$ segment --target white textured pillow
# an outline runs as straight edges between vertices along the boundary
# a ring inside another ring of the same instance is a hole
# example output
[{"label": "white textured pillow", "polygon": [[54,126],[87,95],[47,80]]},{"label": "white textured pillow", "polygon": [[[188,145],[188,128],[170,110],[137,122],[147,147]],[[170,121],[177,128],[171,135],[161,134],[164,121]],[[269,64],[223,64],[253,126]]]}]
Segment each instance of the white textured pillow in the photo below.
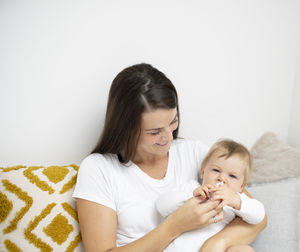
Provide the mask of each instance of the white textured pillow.
[{"label": "white textured pillow", "polygon": [[300,220],[298,219],[300,216],[300,177],[291,178],[269,183],[253,184],[247,189],[253,196],[264,204],[268,220],[267,226],[254,242],[252,245],[256,251],[271,252],[280,252],[284,251],[295,252],[300,251],[300,246],[298,249],[300,227],[299,226]]},{"label": "white textured pillow", "polygon": [[275,134],[268,132],[263,135],[253,146],[250,151],[252,159],[253,171],[250,179],[250,183],[257,183],[273,181],[291,177],[300,176],[300,150],[289,146],[278,139]]}]

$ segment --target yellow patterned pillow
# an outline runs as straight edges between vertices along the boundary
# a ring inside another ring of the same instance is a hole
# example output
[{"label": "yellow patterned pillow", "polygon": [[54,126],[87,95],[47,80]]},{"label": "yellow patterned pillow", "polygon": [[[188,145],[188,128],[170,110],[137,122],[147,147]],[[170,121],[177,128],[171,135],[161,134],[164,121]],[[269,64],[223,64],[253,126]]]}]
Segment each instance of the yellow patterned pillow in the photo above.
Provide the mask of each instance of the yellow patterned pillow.
[{"label": "yellow patterned pillow", "polygon": [[78,220],[75,208],[75,202],[72,196],[78,170],[78,166],[74,165],[66,166],[32,167],[20,166],[5,168],[0,168],[0,251],[28,251],[32,252],[37,251],[84,251],[82,245]]}]

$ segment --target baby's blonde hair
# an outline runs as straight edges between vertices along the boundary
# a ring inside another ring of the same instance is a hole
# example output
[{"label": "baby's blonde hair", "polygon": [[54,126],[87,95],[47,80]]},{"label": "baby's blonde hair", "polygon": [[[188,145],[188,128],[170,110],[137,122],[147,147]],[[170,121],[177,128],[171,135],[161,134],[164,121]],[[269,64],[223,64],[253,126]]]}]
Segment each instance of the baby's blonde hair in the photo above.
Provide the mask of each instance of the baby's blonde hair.
[{"label": "baby's blonde hair", "polygon": [[252,169],[251,160],[250,154],[247,148],[241,144],[229,139],[222,139],[218,141],[210,148],[210,149],[208,153],[204,159],[201,165],[201,170],[205,167],[212,156],[216,151],[219,151],[223,153],[218,156],[218,158],[223,157],[226,159],[234,155],[238,156],[246,161],[246,166],[244,174],[244,182],[245,186],[248,183]]}]

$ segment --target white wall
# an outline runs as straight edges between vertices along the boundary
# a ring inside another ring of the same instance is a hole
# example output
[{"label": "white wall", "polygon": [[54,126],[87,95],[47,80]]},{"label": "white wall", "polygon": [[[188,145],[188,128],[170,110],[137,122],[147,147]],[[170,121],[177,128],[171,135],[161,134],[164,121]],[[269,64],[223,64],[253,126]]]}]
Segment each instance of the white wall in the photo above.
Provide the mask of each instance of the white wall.
[{"label": "white wall", "polygon": [[299,40],[298,60],[297,65],[297,69],[295,77],[295,85],[293,91],[293,98],[290,121],[288,135],[287,143],[294,147],[300,148],[300,42]]},{"label": "white wall", "polygon": [[[209,144],[221,137],[231,137],[251,147],[255,140],[266,131],[273,131],[283,140],[287,140],[292,106],[292,96],[295,83],[297,55],[300,38],[300,6],[297,0],[221,0],[215,1],[193,0],[158,0],[146,1],[136,0],[86,1],[72,0],[32,1],[1,0],[0,8],[0,166],[22,164],[41,165],[79,163],[94,147],[101,132],[108,91],[111,81],[118,72],[129,65],[142,62],[150,63],[167,74],[178,89],[181,109],[181,135],[188,138],[201,139]],[[291,117],[299,122],[297,111]],[[300,92],[296,85],[295,91]]]}]

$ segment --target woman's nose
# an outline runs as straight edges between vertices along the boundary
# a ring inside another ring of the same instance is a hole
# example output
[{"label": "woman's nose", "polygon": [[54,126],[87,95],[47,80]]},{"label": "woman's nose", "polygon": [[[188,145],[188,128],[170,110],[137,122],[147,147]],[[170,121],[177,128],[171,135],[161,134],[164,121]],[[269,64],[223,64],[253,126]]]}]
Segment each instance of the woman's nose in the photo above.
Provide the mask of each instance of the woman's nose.
[{"label": "woman's nose", "polygon": [[164,132],[163,136],[162,136],[165,140],[170,141],[174,140],[173,139],[173,131],[169,128],[167,128]]}]

